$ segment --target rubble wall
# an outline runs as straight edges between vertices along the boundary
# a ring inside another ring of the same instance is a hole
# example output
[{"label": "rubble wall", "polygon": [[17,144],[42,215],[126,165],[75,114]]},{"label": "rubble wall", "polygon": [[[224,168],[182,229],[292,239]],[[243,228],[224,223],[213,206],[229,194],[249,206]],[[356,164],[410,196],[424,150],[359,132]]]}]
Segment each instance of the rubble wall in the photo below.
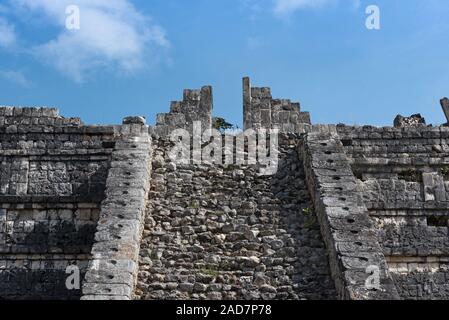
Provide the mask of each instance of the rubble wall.
[{"label": "rubble wall", "polygon": [[151,187],[145,221],[145,228],[140,248],[139,273],[136,296],[141,299],[336,299],[336,293],[330,273],[326,251],[315,216],[312,203],[304,180],[305,175],[302,163],[297,155],[298,134],[280,135],[280,162],[276,174],[268,176],[260,176],[257,165],[180,165],[172,162],[167,153],[174,145],[167,139],[154,140]]}]

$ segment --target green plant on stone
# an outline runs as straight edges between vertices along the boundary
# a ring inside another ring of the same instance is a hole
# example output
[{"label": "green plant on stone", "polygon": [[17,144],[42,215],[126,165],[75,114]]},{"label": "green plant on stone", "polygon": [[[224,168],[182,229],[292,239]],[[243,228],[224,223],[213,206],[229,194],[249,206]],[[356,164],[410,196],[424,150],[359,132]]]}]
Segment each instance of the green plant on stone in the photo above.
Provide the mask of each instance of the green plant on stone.
[{"label": "green plant on stone", "polygon": [[442,174],[445,178],[449,178],[449,166],[443,166],[445,167],[441,168],[441,172]]},{"label": "green plant on stone", "polygon": [[302,209],[302,212],[306,215],[310,215],[312,212],[311,208],[307,207],[307,208]]},{"label": "green plant on stone", "polygon": [[221,210],[218,210],[214,211],[209,211],[208,214],[219,216],[221,216],[225,215],[225,212]]},{"label": "green plant on stone", "polygon": [[195,201],[191,201],[189,204],[189,208],[192,209],[199,209],[200,207],[200,205],[198,201],[194,200]]},{"label": "green plant on stone", "polygon": [[317,221],[312,209],[308,207],[301,210],[306,217],[304,227],[307,229],[311,229],[315,226]]},{"label": "green plant on stone", "polygon": [[219,275],[219,271],[218,271],[217,267],[211,266],[206,266],[200,270],[200,273],[204,274],[209,276],[216,277]]},{"label": "green plant on stone", "polygon": [[223,133],[227,130],[234,129],[236,128],[236,126],[227,122],[224,118],[216,117],[214,117],[212,121],[212,127],[217,130],[218,130],[222,133]]}]

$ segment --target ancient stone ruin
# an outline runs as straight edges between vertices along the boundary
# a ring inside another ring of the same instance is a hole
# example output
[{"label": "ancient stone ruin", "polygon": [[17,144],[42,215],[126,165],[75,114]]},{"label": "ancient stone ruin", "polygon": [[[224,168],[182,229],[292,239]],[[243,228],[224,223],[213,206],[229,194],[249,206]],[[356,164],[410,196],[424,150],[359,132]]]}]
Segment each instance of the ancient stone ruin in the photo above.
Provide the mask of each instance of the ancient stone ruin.
[{"label": "ancient stone ruin", "polygon": [[[355,299],[449,299],[449,126],[425,126],[418,117],[401,118],[395,127],[328,125],[311,125],[309,113],[301,111],[299,104],[283,99],[273,99],[270,88],[253,88],[246,77],[243,81],[244,129],[275,129],[278,134],[278,167],[273,175],[261,175],[257,164],[176,163],[168,156],[175,142],[170,135],[174,129],[191,130],[198,121],[204,130],[211,128],[213,103],[212,87],[204,87],[200,90],[186,90],[182,101],[171,103],[170,113],[158,115],[156,126],[147,126],[144,117],[127,117],[122,125],[100,126],[84,125],[80,120],[61,117],[56,109],[1,107],[0,113],[0,299],[81,299],[85,300],[148,299]],[[443,99],[440,103],[449,118],[449,100]],[[239,139],[238,135],[224,138],[234,143]],[[72,280],[78,269],[81,283]]]}]

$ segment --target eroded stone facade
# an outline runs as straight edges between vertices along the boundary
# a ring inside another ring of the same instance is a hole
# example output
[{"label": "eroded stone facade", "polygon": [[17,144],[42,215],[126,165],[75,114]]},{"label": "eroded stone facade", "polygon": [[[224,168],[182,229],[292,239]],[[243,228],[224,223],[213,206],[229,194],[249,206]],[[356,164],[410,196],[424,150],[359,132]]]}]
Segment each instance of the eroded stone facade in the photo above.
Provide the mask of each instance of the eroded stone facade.
[{"label": "eroded stone facade", "polygon": [[[309,114],[301,111],[299,104],[286,99],[272,99],[271,88],[253,88],[246,77],[243,82],[244,129],[278,129],[279,162],[274,174],[262,175],[258,164],[210,164],[191,161],[176,164],[168,155],[180,135],[170,136],[174,129],[185,129],[191,133],[194,121],[200,122],[203,130],[211,128],[213,103],[212,88],[207,86],[199,90],[186,90],[181,102],[173,102],[169,113],[158,115],[156,126],[147,126],[143,117],[127,117],[120,126],[86,126],[78,119],[66,119],[50,108],[0,108],[0,299],[74,299],[95,300],[154,299],[449,299],[449,213],[449,128],[445,126],[434,127],[402,117],[396,123],[397,128],[354,127],[341,125],[311,125]],[[71,290],[66,285],[68,267],[78,267],[81,277],[79,287]],[[236,145],[238,135],[226,138]],[[440,104],[447,111],[447,98]],[[203,141],[203,149],[211,142]]]},{"label": "eroded stone facade", "polygon": [[326,251],[312,209],[311,201],[306,187],[304,169],[296,151],[298,135],[282,135],[281,142],[280,170],[273,176],[260,176],[256,166],[177,165],[170,161],[167,152],[173,144],[165,139],[154,141],[152,182],[145,222],[145,229],[140,249],[139,278],[136,295],[140,299],[331,299],[337,297],[330,274]]}]

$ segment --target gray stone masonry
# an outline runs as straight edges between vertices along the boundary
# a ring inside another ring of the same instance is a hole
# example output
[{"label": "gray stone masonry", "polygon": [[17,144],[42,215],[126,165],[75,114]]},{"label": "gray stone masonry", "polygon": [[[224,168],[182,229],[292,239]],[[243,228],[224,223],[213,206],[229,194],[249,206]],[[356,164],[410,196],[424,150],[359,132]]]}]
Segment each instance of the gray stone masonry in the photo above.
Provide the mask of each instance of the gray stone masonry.
[{"label": "gray stone masonry", "polygon": [[[307,183],[311,194],[323,237],[328,249],[330,265],[336,288],[340,298],[355,300],[380,299],[398,299],[399,297],[389,271],[381,248],[378,242],[378,236],[369,216],[368,211],[362,201],[360,193],[357,189],[356,181],[335,128],[331,126],[316,127],[305,136],[299,150],[299,155],[303,157],[306,170]],[[366,283],[369,277],[373,275],[376,269],[380,278],[377,286],[367,287]]]},{"label": "gray stone masonry", "polygon": [[425,119],[419,114],[415,114],[408,117],[404,117],[400,115],[397,116],[394,121],[394,126],[397,128],[412,126],[416,126],[425,125],[426,123]]},{"label": "gray stone masonry", "polygon": [[125,124],[120,129],[120,134],[113,152],[111,165],[106,183],[106,197],[102,203],[100,217],[95,235],[95,242],[92,249],[92,257],[83,286],[83,300],[102,300],[131,299],[133,295],[137,273],[138,256],[148,192],[150,183],[150,165],[151,141],[148,131],[148,126],[140,123],[136,124],[132,120],[132,124]]},{"label": "gray stone masonry", "polygon": [[398,292],[403,299],[449,299],[449,242],[448,238],[449,204],[449,183],[448,179],[449,157],[449,128],[444,126],[438,127],[415,127],[395,128],[358,127],[338,126],[337,129],[353,171],[357,179],[357,185],[363,192],[363,200],[378,231],[380,243]]},{"label": "gray stone masonry", "polygon": [[115,129],[109,126],[99,127],[83,125],[79,118],[67,119],[59,116],[57,109],[2,107],[0,113],[0,299],[79,299],[82,290],[68,290],[65,284],[67,266],[77,266],[83,279],[89,262],[102,200],[104,196],[105,183],[114,141]]},{"label": "gray stone masonry", "polygon": [[[156,126],[147,126],[145,117],[133,116],[123,119],[122,125],[100,126],[84,125],[79,118],[63,118],[56,109],[0,107],[0,299],[73,299],[96,300],[163,299],[223,300],[294,299],[449,299],[449,126],[426,126],[421,116],[399,117],[394,127],[311,125],[309,113],[301,112],[299,103],[272,98],[270,88],[252,88],[248,77],[243,82],[244,129],[279,128],[278,149],[269,153],[279,155],[277,170],[271,175],[260,175],[261,164],[239,164],[173,163],[168,155],[174,145],[169,136],[176,129],[191,130],[193,122],[200,121],[203,130],[211,128],[213,103],[212,88],[207,86],[199,90],[185,90],[182,102],[172,102],[169,113],[158,115]],[[67,269],[75,267],[81,273],[80,289],[66,287]],[[449,117],[449,99],[441,99],[444,114]],[[244,138],[225,136],[234,148]],[[225,145],[223,155],[238,157]],[[208,150],[210,141],[200,147]]]},{"label": "gray stone masonry", "polygon": [[299,103],[294,103],[287,99],[273,99],[271,93],[271,89],[267,87],[261,88],[251,87],[250,79],[247,77],[243,79],[243,109],[244,129],[257,129],[261,128],[272,129],[277,128],[280,132],[289,133],[296,133],[301,131],[301,124],[310,124],[310,114],[307,112],[301,112]]},{"label": "gray stone masonry", "polygon": [[203,131],[212,127],[212,121],[213,99],[212,86],[205,86],[198,90],[192,90],[188,89],[184,90],[183,99],[182,101],[172,101],[170,108],[170,113],[157,114],[157,122],[155,126],[150,128],[150,133],[156,137],[169,135],[174,129],[182,129],[191,130],[193,122],[197,121],[201,122],[202,128]]},{"label": "gray stone masonry", "polygon": [[449,122],[449,100],[448,98],[444,98],[440,100],[441,105],[447,121],[448,124]]},{"label": "gray stone masonry", "polygon": [[302,164],[296,153],[299,135],[280,135],[280,168],[274,176],[259,176],[257,165],[232,166],[214,165],[182,165],[173,163],[167,154],[173,144],[167,139],[153,140],[153,166],[149,206],[146,214],[144,235],[140,246],[139,275],[136,296],[140,299],[244,299],[248,300],[267,299],[336,299],[336,294],[330,273],[326,250],[323,242],[307,188]]},{"label": "gray stone masonry", "polygon": [[65,118],[59,115],[59,111],[54,108],[25,108],[4,106],[0,106],[0,126],[9,127],[10,131],[14,131],[19,126],[28,126],[28,127],[44,125],[45,126],[79,126],[83,124],[79,118]]}]

